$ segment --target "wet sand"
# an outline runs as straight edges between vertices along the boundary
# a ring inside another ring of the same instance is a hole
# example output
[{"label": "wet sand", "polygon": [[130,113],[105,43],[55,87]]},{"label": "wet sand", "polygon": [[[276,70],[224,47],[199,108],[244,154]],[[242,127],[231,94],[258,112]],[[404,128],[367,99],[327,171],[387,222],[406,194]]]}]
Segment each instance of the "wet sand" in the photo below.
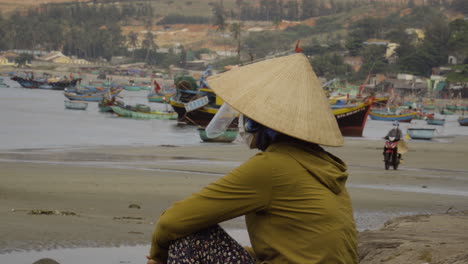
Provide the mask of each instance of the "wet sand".
[{"label": "wet sand", "polygon": [[[57,248],[118,246],[123,245],[144,245],[149,243],[154,223],[162,211],[172,203],[199,189],[233,169],[255,153],[240,144],[206,144],[195,146],[165,146],[32,149],[0,150],[0,250],[0,254],[21,250],[41,250]],[[397,170],[385,170],[382,161],[383,140],[346,139],[346,147],[326,149],[348,162],[350,175],[348,186],[353,202],[357,225],[360,232],[360,252],[363,263],[446,263],[441,261],[455,256],[463,260],[463,241],[467,241],[468,215],[459,212],[468,211],[468,172],[467,151],[468,137],[450,138],[449,143],[438,143],[419,141],[408,141],[410,150],[404,157],[405,163]],[[231,229],[244,229],[243,219],[239,218],[223,223],[224,227]],[[384,223],[392,219],[391,223],[384,227]],[[413,215],[431,215],[418,217]]]}]

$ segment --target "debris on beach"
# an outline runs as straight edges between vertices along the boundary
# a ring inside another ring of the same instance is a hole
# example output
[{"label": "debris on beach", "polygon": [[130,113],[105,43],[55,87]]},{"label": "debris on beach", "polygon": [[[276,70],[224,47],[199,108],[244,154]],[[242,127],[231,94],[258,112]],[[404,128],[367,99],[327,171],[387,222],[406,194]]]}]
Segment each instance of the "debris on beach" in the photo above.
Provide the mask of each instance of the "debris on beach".
[{"label": "debris on beach", "polygon": [[141,209],[141,206],[137,204],[131,204],[130,203],[129,208]]},{"label": "debris on beach", "polygon": [[117,220],[143,220],[143,218],[141,217],[136,217],[125,216],[121,217],[115,217],[112,219]]},{"label": "debris on beach", "polygon": [[39,259],[39,260],[33,263],[34,264],[60,264],[60,263],[52,259],[48,258],[42,258],[44,259]]},{"label": "debris on beach", "polygon": [[28,212],[29,215],[55,215],[70,216],[74,216],[78,215],[74,212],[70,211],[51,210],[34,209]]}]

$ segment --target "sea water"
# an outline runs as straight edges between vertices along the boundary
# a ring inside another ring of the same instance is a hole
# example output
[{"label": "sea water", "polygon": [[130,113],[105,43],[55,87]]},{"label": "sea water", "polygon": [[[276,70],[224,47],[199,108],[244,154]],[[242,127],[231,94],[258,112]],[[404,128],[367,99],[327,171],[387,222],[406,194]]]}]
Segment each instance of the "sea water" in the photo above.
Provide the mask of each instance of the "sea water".
[{"label": "sea water", "polygon": [[[16,82],[3,78],[10,88],[0,88],[0,149],[66,148],[71,147],[124,146],[190,145],[202,144],[195,126],[178,126],[176,120],[136,120],[124,118],[120,118],[108,113],[99,113],[97,102],[89,102],[87,110],[83,111],[65,109],[63,91],[58,91],[21,88]],[[98,263],[102,264],[127,263],[146,263],[145,255],[148,251],[148,245],[128,246],[109,248],[91,248],[57,249],[45,251],[13,252],[6,254],[0,255],[0,264],[30,264],[41,258],[52,258],[63,264]],[[468,135],[468,128],[458,126],[457,115],[447,116],[441,116],[436,113],[436,118],[447,118],[444,126],[428,126],[424,120],[414,120],[410,123],[401,123],[400,127],[404,133],[408,127],[429,127],[436,128],[436,133],[433,142],[446,142],[459,135]],[[378,227],[365,221],[371,218],[376,222],[381,223],[388,219],[416,212],[381,212],[370,216],[363,212],[359,212],[355,215],[359,230]],[[392,122],[374,121],[369,119],[364,130],[363,137],[358,140],[380,140],[392,127]],[[148,103],[146,96],[148,91],[123,91],[121,95],[125,103],[134,105],[138,103],[150,105],[154,110],[163,110],[170,109],[170,105]],[[249,244],[246,230],[228,229],[228,233],[244,245]],[[463,192],[463,196],[468,194]]]},{"label": "sea water", "polygon": [[[89,102],[86,111],[65,109],[64,104],[65,98],[62,91],[20,88],[19,84],[5,77],[5,81],[11,88],[0,88],[0,149],[75,147],[110,146],[153,146],[166,144],[173,145],[193,145],[202,144],[195,126],[179,126],[175,120],[137,120],[125,118],[120,118],[113,114],[98,112],[98,102]],[[444,141],[453,136],[460,135],[468,135],[468,127],[460,127],[457,121],[457,115],[445,116],[435,116],[446,118],[445,126],[428,126],[424,120],[414,120],[410,123],[401,123],[400,127],[404,133],[408,127],[431,127],[436,128],[435,141],[439,140]],[[150,105],[155,110],[171,109],[170,104],[148,103],[146,95],[148,91],[123,91],[121,95],[125,103],[133,105],[138,103]],[[367,120],[362,139],[381,139],[392,127],[391,122]]]}]

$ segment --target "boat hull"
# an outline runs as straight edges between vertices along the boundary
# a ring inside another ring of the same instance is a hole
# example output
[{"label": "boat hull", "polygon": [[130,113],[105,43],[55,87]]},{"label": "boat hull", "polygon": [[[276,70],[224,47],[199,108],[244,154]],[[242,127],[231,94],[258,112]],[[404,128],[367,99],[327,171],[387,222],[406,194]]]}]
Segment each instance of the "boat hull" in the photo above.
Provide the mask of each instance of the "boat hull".
[{"label": "boat hull", "polygon": [[353,107],[349,107],[338,109],[334,109],[333,112],[339,126],[339,128],[343,136],[356,137],[362,137],[363,132],[369,112],[371,107],[371,103],[363,103]]},{"label": "boat hull", "polygon": [[111,106],[113,112],[117,114],[118,116],[136,119],[151,119],[172,120],[176,120],[178,115],[174,112],[164,112],[160,111],[144,113],[142,112],[138,112],[130,110],[117,106]]},{"label": "boat hull", "polygon": [[[78,94],[74,92],[64,92],[64,96],[70,100],[86,101],[91,102],[98,102],[102,100],[106,95],[104,92],[95,93],[83,94]],[[119,94],[119,93],[124,89],[120,88],[112,91],[110,95],[113,98]]]},{"label": "boat hull", "polygon": [[426,119],[427,124],[429,125],[433,125],[444,126],[445,122],[445,119]]},{"label": "boat hull", "polygon": [[64,104],[65,108],[73,110],[86,110],[88,105],[88,103],[87,102],[69,101],[64,101]]},{"label": "boat hull", "polygon": [[464,118],[459,117],[461,118],[458,119],[459,124],[462,126],[468,126],[468,117]]},{"label": "boat hull", "polygon": [[372,120],[387,121],[394,122],[392,121],[407,122],[407,123],[411,122],[417,113],[416,112],[412,113],[403,114],[399,115],[389,114],[384,114],[378,113],[371,111],[369,114],[369,115]]},{"label": "boat hull", "polygon": [[203,142],[223,142],[228,143],[232,142],[236,139],[238,134],[238,130],[236,129],[230,129],[226,130],[223,134],[217,137],[213,138],[211,138],[207,137],[206,132],[204,128],[198,128],[199,135]]}]

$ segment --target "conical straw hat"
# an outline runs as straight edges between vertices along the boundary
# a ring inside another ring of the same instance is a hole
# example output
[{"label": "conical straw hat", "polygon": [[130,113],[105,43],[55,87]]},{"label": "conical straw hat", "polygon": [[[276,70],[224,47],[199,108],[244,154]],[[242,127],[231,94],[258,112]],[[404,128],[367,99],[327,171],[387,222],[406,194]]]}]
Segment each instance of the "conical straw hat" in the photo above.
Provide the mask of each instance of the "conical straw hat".
[{"label": "conical straw hat", "polygon": [[237,110],[255,121],[284,134],[306,141],[328,146],[342,146],[344,141],[325,94],[307,58],[301,53],[262,61],[239,67],[226,72],[209,77],[207,82],[217,95]]}]

